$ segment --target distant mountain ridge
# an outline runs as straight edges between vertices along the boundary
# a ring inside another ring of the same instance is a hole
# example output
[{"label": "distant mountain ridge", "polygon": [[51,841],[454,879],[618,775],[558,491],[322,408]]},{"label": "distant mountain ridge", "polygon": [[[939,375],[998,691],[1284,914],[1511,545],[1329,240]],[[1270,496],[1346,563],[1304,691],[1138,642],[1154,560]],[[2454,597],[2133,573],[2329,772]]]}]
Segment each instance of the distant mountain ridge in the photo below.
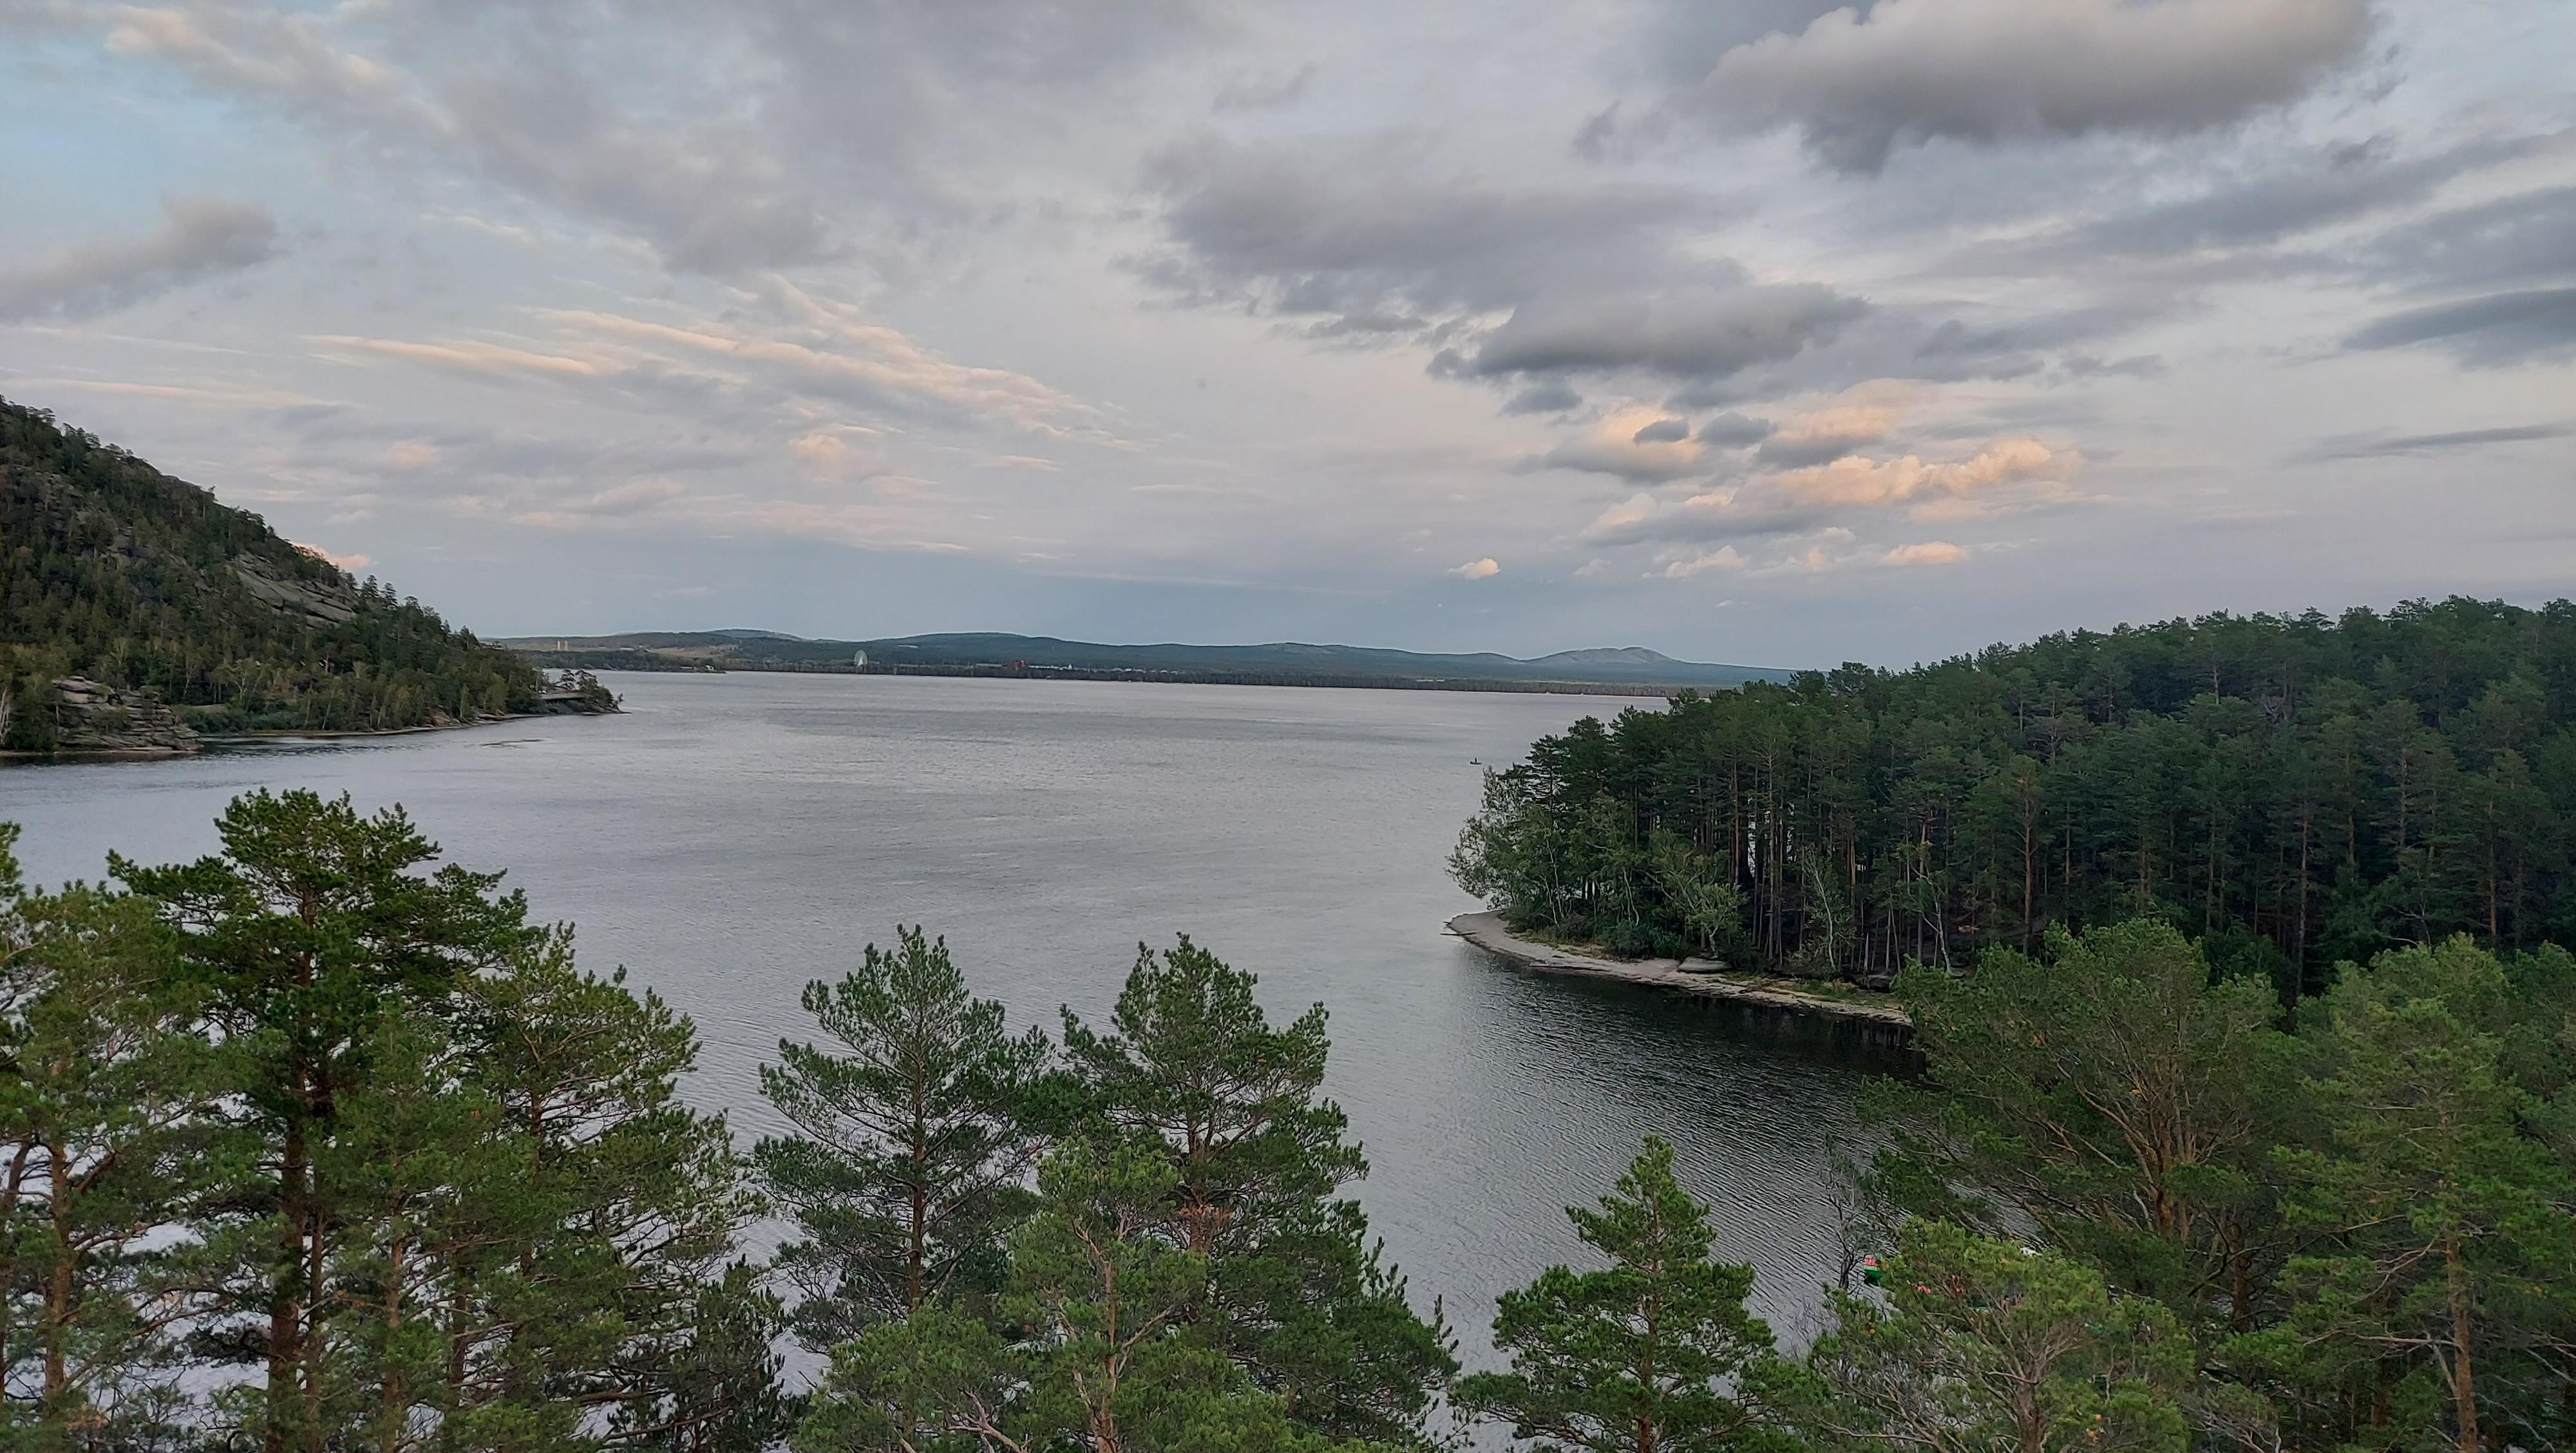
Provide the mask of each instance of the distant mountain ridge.
[{"label": "distant mountain ridge", "polygon": [[772,632],[732,629],[700,632],[642,632],[580,637],[518,637],[499,640],[541,665],[593,669],[851,671],[927,674],[1057,676],[1090,679],[1154,679],[1309,685],[1333,684],[1471,689],[1611,688],[1636,692],[1737,687],[1751,681],[1784,681],[1795,673],[1785,669],[1682,661],[1643,647],[1589,648],[1524,659],[1496,653],[1424,653],[1387,648],[1296,642],[1232,645],[1165,643],[1117,645],[994,632],[958,632],[860,640],[809,640]]}]

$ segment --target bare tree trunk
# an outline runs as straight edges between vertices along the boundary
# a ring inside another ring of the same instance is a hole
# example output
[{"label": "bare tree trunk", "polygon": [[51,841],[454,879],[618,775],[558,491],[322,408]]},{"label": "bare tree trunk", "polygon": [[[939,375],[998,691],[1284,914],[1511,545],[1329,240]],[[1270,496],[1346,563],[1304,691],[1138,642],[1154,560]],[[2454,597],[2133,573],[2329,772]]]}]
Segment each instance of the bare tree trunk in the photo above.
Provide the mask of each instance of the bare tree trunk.
[{"label": "bare tree trunk", "polygon": [[2472,1356],[2472,1306],[2465,1265],[2456,1240],[2444,1244],[2446,1288],[2452,1319],[2452,1394],[2455,1407],[2458,1453],[2481,1453]]},{"label": "bare tree trunk", "polygon": [[53,1258],[47,1289],[43,1359],[43,1401],[49,1410],[68,1382],[63,1341],[71,1318],[74,1286],[75,1254],[71,1233],[70,1180],[64,1145],[58,1135],[47,1143],[50,1218],[54,1241]]},{"label": "bare tree trunk", "polygon": [[297,1292],[304,1255],[304,1230],[307,1220],[306,1197],[307,1149],[302,1121],[292,1119],[286,1128],[279,1171],[277,1256],[270,1296],[266,1365],[267,1423],[262,1444],[267,1453],[287,1453],[286,1430],[293,1418],[302,1318]]}]

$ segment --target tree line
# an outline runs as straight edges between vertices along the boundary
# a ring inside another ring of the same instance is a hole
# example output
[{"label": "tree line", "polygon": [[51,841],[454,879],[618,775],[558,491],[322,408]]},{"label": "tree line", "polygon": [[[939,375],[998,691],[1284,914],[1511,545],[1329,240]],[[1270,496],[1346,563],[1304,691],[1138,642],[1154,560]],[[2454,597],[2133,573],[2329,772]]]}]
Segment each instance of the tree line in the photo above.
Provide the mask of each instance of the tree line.
[{"label": "tree line", "polygon": [[50,750],[52,681],[68,675],[155,694],[199,730],[385,730],[536,709],[541,683],[537,672],[519,657],[449,626],[437,613],[371,578],[362,582],[278,536],[264,521],[40,411],[0,399],[0,750]]},{"label": "tree line", "polygon": [[1702,955],[1749,967],[1884,987],[1909,960],[1960,968],[1991,947],[2033,950],[2050,928],[2154,917],[2182,927],[2229,967],[2273,977],[2286,1003],[2321,985],[2330,965],[2461,933],[2498,952],[2576,941],[2576,603],[2533,609],[2457,598],[2328,616],[2214,616],[2111,631],[2066,633],[1899,672],[1852,666],[1584,722],[1535,744],[1524,764],[1494,774],[1452,860],[1459,881],[1524,929],[1640,955]]},{"label": "tree line", "polygon": [[[1345,1453],[1454,1447],[1481,1425],[1548,1453],[2027,1453],[2556,1448],[2576,1443],[2576,958],[2553,946],[2499,955],[2466,936],[2385,951],[2285,1010],[2269,980],[2218,967],[2172,924],[2138,919],[1987,952],[1970,975],[1918,963],[1899,978],[1926,1070],[1870,1092],[1870,1152],[1837,1158],[1843,1268],[1812,1346],[1785,1348],[1745,1304],[1753,1279],[1675,1176],[1673,1146],[1651,1138],[1611,1194],[1570,1214],[1593,1255],[1503,1296],[1493,1330],[1501,1365],[1462,1376],[1436,1298],[1425,1313],[1346,1192],[1368,1165],[1322,1086],[1329,1047],[1323,1006],[1274,1023],[1247,975],[1188,939],[1140,952],[1106,1021],[1015,1028],[919,928],[802,994],[808,1036],[783,1039],[761,1087],[787,1129],[748,1145],[678,1093],[697,1051],[691,1026],[652,995],[576,966],[570,929],[539,923],[497,877],[448,864],[400,811],[261,791],[225,810],[218,854],[168,867],[111,858],[111,882],[35,891],[0,854],[0,1430],[11,1447],[56,1450],[794,1450],[805,1453]],[[790,1342],[819,1356],[817,1377],[785,1375]]]}]

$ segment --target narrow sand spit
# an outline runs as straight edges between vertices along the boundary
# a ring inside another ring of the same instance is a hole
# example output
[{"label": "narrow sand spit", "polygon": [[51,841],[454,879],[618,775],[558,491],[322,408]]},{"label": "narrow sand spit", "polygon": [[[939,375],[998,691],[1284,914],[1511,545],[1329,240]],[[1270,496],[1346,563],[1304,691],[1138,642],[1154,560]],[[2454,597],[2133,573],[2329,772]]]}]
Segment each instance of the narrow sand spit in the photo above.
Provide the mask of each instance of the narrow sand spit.
[{"label": "narrow sand spit", "polygon": [[1856,1002],[1815,992],[1790,979],[1767,975],[1709,971],[1685,972],[1685,961],[1695,969],[1707,961],[1666,959],[1620,960],[1569,950],[1518,937],[1506,929],[1499,913],[1486,912],[1461,915],[1448,921],[1447,929],[1473,946],[1540,972],[1577,974],[1618,979],[1676,991],[1802,1013],[1810,1013],[1909,1029],[1910,1018],[1891,1002]]}]

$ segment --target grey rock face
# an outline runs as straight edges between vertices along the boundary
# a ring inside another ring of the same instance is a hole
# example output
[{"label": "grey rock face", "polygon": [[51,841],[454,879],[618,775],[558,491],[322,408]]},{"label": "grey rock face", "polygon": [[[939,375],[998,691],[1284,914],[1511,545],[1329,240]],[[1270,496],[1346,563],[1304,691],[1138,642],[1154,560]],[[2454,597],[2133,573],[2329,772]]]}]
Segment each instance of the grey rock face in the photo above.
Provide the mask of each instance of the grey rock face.
[{"label": "grey rock face", "polygon": [[54,702],[56,750],[70,752],[195,753],[200,744],[197,734],[154,696],[110,687],[79,677],[57,679]]}]

